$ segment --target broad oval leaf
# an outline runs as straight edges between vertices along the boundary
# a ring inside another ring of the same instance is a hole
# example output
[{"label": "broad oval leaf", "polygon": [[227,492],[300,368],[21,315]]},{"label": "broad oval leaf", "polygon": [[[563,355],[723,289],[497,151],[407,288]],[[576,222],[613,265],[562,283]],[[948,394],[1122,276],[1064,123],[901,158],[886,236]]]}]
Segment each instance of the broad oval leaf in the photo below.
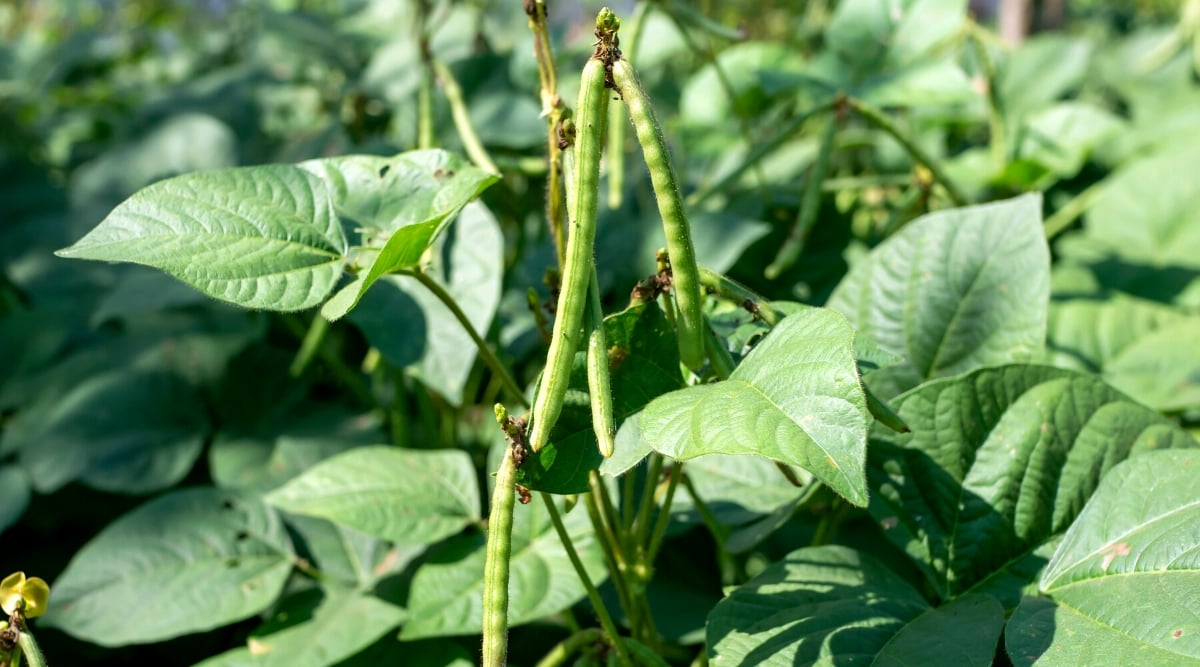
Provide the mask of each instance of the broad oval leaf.
[{"label": "broad oval leaf", "polygon": [[335,585],[303,592],[282,601],[266,624],[255,630],[247,640],[247,647],[232,650],[201,663],[195,667],[232,667],[236,665],[250,665],[256,667],[324,667],[335,664],[356,654],[399,625],[404,619],[404,610],[369,594],[340,589]]},{"label": "broad oval leaf", "polygon": [[871,421],[859,380],[853,346],[853,330],[840,314],[824,309],[809,309],[785,318],[741,363],[727,381],[685,388],[657,398],[643,410],[640,420],[641,435],[655,450],[681,461],[706,454],[752,454],[804,468],[855,505],[867,505],[865,470],[867,428]]},{"label": "broad oval leaf", "polygon": [[53,584],[54,602],[41,621],[84,640],[106,646],[154,642],[219,627],[262,611],[276,600],[292,568],[293,548],[278,516],[256,497],[202,487],[176,491],[148,502],[110,524],[76,554],[63,574]]},{"label": "broad oval leaf", "polygon": [[[400,634],[405,641],[426,637],[478,634],[482,629],[485,547],[483,536],[472,535],[453,539],[421,565],[413,579],[410,595],[409,619]],[[510,565],[510,594],[508,618],[511,626],[527,623],[560,611],[584,598],[585,591],[550,521],[540,495],[529,505],[517,505],[514,511]],[[574,510],[563,518],[575,550],[591,580],[599,586],[606,576],[601,549],[586,513]]]},{"label": "broad oval leaf", "polygon": [[161,181],[142,189],[112,211],[96,228],[70,247],[56,252],[63,257],[137,263],[159,268],[212,297],[249,308],[294,311],[316,306],[328,296],[342,274],[347,241],[324,182],[302,169],[284,164],[192,173]]},{"label": "broad oval leaf", "polygon": [[1192,437],[1152,410],[1133,402],[1097,378],[1048,367],[1018,365],[977,371],[959,378],[931,382],[897,399],[893,404],[913,431],[906,435],[878,429],[873,437],[869,471],[872,492],[871,514],[880,522],[887,537],[908,552],[943,598],[965,591],[1038,548],[1044,541],[1066,530],[1093,492],[1101,476],[1125,457],[1151,449],[1196,446]]},{"label": "broad oval leaf", "polygon": [[[752,665],[787,667],[807,665],[853,664],[989,666],[1004,619],[1000,605],[986,596],[969,596],[935,609],[908,582],[870,556],[845,547],[825,546],[795,550],[731,593],[714,607],[708,618],[707,639],[713,667]],[[928,662],[929,656],[938,656],[940,661]]]},{"label": "broad oval leaf", "polygon": [[326,519],[371,535],[404,544],[429,544],[448,537],[480,519],[480,500],[474,467],[465,451],[416,451],[384,446],[357,448],[326,459],[267,495],[265,501],[288,512]]},{"label": "broad oval leaf", "polygon": [[1097,491],[1066,534],[1041,578],[1040,590],[1054,601],[1026,600],[1010,622],[1007,644],[1015,664],[1088,664],[1104,656],[1114,664],[1177,665],[1200,660],[1200,635],[1196,623],[1196,600],[1200,590],[1200,489],[1195,482],[1200,466],[1200,451],[1173,450],[1147,453],[1119,464],[1102,480]]},{"label": "broad oval leaf", "polygon": [[1027,195],[1006,201],[933,213],[915,220],[854,265],[832,294],[828,306],[846,315],[854,326],[889,352],[903,356],[908,362],[885,370],[901,392],[930,379],[951,376],[984,366],[1035,360],[1041,353],[1045,340],[1050,281],[1050,258],[1041,224],[1041,200],[1039,195]]}]

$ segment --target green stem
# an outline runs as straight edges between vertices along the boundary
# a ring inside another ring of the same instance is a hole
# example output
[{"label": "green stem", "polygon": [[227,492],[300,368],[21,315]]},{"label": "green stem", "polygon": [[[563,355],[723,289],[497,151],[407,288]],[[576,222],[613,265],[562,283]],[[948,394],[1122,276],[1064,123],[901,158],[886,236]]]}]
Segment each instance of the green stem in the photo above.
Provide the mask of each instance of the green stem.
[{"label": "green stem", "polygon": [[656,504],[655,495],[664,464],[662,455],[657,453],[651,453],[644,488],[640,501],[638,516],[635,526],[635,544],[646,544],[651,522],[653,510]]},{"label": "green stem", "polygon": [[433,293],[452,313],[475,343],[478,349],[482,360],[502,382],[511,395],[524,407],[529,406],[523,392],[515,380],[481,336],[452,296],[439,283],[426,273],[420,270],[410,270],[402,273],[413,277]]},{"label": "green stem", "polygon": [[720,380],[728,379],[736,368],[736,363],[725,344],[716,333],[706,317],[706,337],[705,341],[706,349],[713,371]]},{"label": "green stem", "polygon": [[33,635],[26,627],[21,627],[18,636],[18,645],[20,650],[20,654],[24,656],[30,667],[46,667],[47,663],[45,658],[40,648]]},{"label": "green stem", "polygon": [[300,377],[316,355],[329,330],[330,322],[318,313],[314,317],[310,323],[309,327],[302,340],[301,345],[289,369],[290,375],[294,378]]},{"label": "green stem", "polygon": [[773,280],[795,263],[802,253],[811,230],[816,221],[822,196],[821,184],[827,175],[835,138],[839,124],[837,113],[826,120],[818,153],[807,180],[798,214],[792,229],[773,261],[766,268],[764,274],[767,279]]},{"label": "green stem", "polygon": [[506,664],[510,565],[513,512],[515,504],[515,487],[516,469],[510,445],[505,451],[497,473],[489,517],[485,558],[483,617],[483,667],[502,667]]},{"label": "green stem", "polygon": [[766,324],[770,327],[774,327],[785,314],[775,309],[770,302],[747,287],[719,273],[705,267],[700,267],[700,281],[702,286],[711,293],[722,299],[739,305],[755,314]]},{"label": "green stem", "polygon": [[681,462],[675,461],[672,467],[668,484],[661,509],[650,537],[650,542],[645,554],[645,561],[648,566],[653,564],[660,549],[669,523],[670,515],[670,510],[677,487],[683,476],[683,466]]},{"label": "green stem", "polygon": [[[362,403],[377,409],[382,409],[375,397],[367,386],[359,373],[349,368],[337,354],[325,345],[320,345],[318,353],[322,361],[338,382],[344,386]],[[302,339],[307,336],[307,329],[296,316],[287,314],[283,314],[280,321],[297,337]]]},{"label": "green stem", "polygon": [[698,206],[739,179],[750,168],[778,149],[798,131],[799,131],[808,120],[817,115],[834,109],[837,103],[837,98],[831,98],[798,115],[775,136],[765,141],[758,141],[748,144],[754,147],[746,157],[732,170],[723,175],[717,182],[701,187],[687,199],[688,206]]},{"label": "green stem", "polygon": [[630,615],[633,608],[633,600],[624,575],[625,569],[618,561],[619,546],[616,537],[606,525],[600,511],[596,494],[588,493],[584,499],[584,503],[593,527],[596,532],[606,566],[610,574],[610,578],[617,593],[620,606]]},{"label": "green stem", "polygon": [[429,61],[434,73],[441,82],[443,91],[449,103],[454,122],[467,153],[475,164],[489,173],[499,175],[500,172],[479,139],[471,123],[467,107],[462,96],[461,88],[448,67],[439,59],[431,55]]},{"label": "green stem", "polygon": [[[722,90],[735,117],[742,140],[748,145],[754,145],[754,140],[750,131],[749,119],[739,100],[731,81],[711,47],[701,48],[695,41],[680,15],[680,8],[674,2],[664,6],[666,12],[679,31],[689,49],[700,54],[713,69]],[[759,188],[766,199],[766,180],[760,162],[755,162],[750,167]]]},{"label": "green stem", "polygon": [[574,569],[582,584],[602,626],[609,637],[613,647],[624,664],[633,664],[622,642],[612,617],[598,591],[588,574],[580,559],[551,496],[545,493],[540,493],[550,515],[553,526],[561,541]]},{"label": "green stem", "polygon": [[545,0],[537,0],[525,6],[529,12],[529,26],[534,38],[534,49],[539,75],[539,95],[543,114],[547,121],[547,157],[545,164],[547,175],[547,222],[555,245],[557,261],[560,268],[565,265],[566,240],[563,209],[563,183],[562,158],[564,151],[559,145],[558,131],[564,117],[564,107],[557,91],[556,71],[547,20]]},{"label": "green stem", "polygon": [[999,92],[999,85],[994,65],[982,35],[982,27],[970,20],[968,27],[968,35],[980,64],[985,81],[988,104],[989,127],[993,168],[998,173],[1004,169],[1008,160],[1007,136],[1003,101]]},{"label": "green stem", "polygon": [[1104,188],[1106,181],[1102,180],[1087,188],[1078,194],[1044,221],[1044,232],[1047,240],[1053,239],[1068,228],[1077,219],[1093,206]]},{"label": "green stem", "polygon": [[736,571],[730,555],[726,550],[725,546],[726,538],[723,530],[711,509],[701,497],[690,478],[685,474],[682,480],[703,522],[716,543],[716,555],[722,574],[722,583],[727,585],[734,583]]},{"label": "green stem", "polygon": [[[620,209],[623,200],[625,177],[625,150],[627,125],[624,121],[625,110],[620,103],[610,103],[609,113],[607,158],[608,162],[608,188],[607,205],[610,210]],[[645,19],[652,4],[648,2],[638,3],[630,20],[624,24],[628,26],[626,38],[622,43],[622,55],[626,58],[632,58],[644,27]]]},{"label": "green stem", "polygon": [[846,103],[871,125],[888,134],[902,146],[912,159],[929,170],[935,180],[942,185],[953,203],[959,207],[968,204],[968,199],[946,174],[937,162],[881,110],[862,100],[855,98],[846,98]]},{"label": "green stem", "polygon": [[588,628],[574,633],[556,645],[537,663],[536,667],[559,667],[566,664],[568,659],[577,652],[587,646],[603,641],[604,633],[598,628]]}]

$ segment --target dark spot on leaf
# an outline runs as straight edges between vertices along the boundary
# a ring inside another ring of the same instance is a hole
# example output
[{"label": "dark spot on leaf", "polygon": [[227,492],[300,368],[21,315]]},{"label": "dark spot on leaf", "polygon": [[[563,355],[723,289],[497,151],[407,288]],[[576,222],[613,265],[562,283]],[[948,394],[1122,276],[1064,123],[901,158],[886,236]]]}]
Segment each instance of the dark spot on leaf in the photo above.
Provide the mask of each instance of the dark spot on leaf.
[{"label": "dark spot on leaf", "polygon": [[221,508],[226,511],[233,511],[236,507],[235,503],[231,500],[227,499],[221,503]]},{"label": "dark spot on leaf", "polygon": [[456,174],[453,170],[449,170],[441,168],[437,168],[433,173],[433,177],[441,179],[442,178],[452,177]]},{"label": "dark spot on leaf", "polygon": [[249,533],[243,530],[237,532],[235,536],[236,541],[243,541],[249,538]]},{"label": "dark spot on leaf", "polygon": [[235,558],[230,558],[226,560],[225,565],[229,568],[236,568],[239,564],[239,559]]},{"label": "dark spot on leaf", "polygon": [[378,173],[380,178],[385,177],[390,170],[390,165],[385,165],[380,168]]},{"label": "dark spot on leaf", "polygon": [[1182,629],[1176,629],[1171,635],[1175,638],[1180,638],[1183,634],[1183,633]]}]

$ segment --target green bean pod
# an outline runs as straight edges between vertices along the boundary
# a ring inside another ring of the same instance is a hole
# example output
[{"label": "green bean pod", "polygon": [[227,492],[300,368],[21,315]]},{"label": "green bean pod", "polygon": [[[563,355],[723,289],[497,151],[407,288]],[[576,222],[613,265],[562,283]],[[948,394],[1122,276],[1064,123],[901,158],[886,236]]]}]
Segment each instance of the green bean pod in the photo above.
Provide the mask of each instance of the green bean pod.
[{"label": "green bean pod", "polygon": [[610,370],[602,309],[595,267],[593,265],[589,289],[589,299],[588,310],[591,330],[589,335],[587,351],[587,376],[593,428],[601,455],[607,458],[612,456],[615,448],[615,425],[613,413]]},{"label": "green bean pod", "polygon": [[624,60],[616,60],[612,66],[613,81],[629,112],[650,174],[664,228],[671,265],[675,298],[678,308],[677,327],[680,358],[691,369],[698,370],[705,361],[703,309],[703,298],[699,278],[699,271],[686,215],[663,135],[648,99],[629,63]]},{"label": "green bean pod", "polygon": [[556,317],[542,382],[534,402],[529,443],[534,453],[544,447],[561,411],[568,385],[575,353],[580,349],[583,319],[594,262],[593,252],[598,202],[600,157],[602,150],[604,129],[607,119],[608,94],[605,89],[605,64],[593,56],[584,67],[575,114],[576,130],[574,172],[567,181],[568,195],[568,210],[571,225]]},{"label": "green bean pod", "polygon": [[506,449],[499,467],[493,492],[485,553],[482,665],[486,667],[501,667],[506,664],[512,523],[515,504],[516,467],[511,447]]}]

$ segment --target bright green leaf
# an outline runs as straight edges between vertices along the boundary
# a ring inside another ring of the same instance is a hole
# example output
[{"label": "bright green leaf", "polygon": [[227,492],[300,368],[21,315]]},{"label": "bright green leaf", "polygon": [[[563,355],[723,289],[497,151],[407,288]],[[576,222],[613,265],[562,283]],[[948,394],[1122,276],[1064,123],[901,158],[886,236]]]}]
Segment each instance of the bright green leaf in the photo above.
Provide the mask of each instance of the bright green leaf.
[{"label": "bright green leaf", "polygon": [[153,642],[219,627],[257,614],[276,600],[292,568],[292,546],[278,516],[256,498],[209,488],[197,488],[176,491],[152,500],[111,523],[76,554],[63,574],[53,582],[54,600],[42,621],[77,637],[106,647]]},{"label": "bright green leaf", "polygon": [[251,652],[262,667],[325,667],[355,654],[400,625],[404,618],[404,610],[369,594],[340,590],[336,587],[326,587],[322,590],[304,593],[284,601],[265,625],[255,631],[247,641]]},{"label": "bright green leaf", "polygon": [[1008,646],[1016,664],[1098,664],[1178,665],[1200,661],[1200,633],[1196,628],[1197,600],[1200,586],[1200,491],[1194,482],[1200,465],[1200,452],[1190,450],[1150,452],[1124,462],[1112,469],[1067,533],[1041,578],[1041,590],[1054,601],[1028,599],[1010,621]]},{"label": "bright green leaf", "polygon": [[785,318],[739,365],[728,380],[679,390],[655,399],[642,413],[640,421],[642,436],[658,451],[681,461],[706,454],[754,454],[806,469],[857,506],[867,504],[865,482],[866,432],[870,422],[853,352],[853,331],[841,315],[824,309],[815,309]]},{"label": "bright green leaf", "polygon": [[161,269],[213,297],[246,307],[290,311],[313,307],[326,298],[342,274],[346,239],[323,182],[295,166],[272,165],[192,173],[151,184],[129,198],[75,245],[57,252],[62,257],[139,263]]},{"label": "bright green leaf", "polygon": [[904,357],[908,362],[885,370],[895,385],[904,390],[930,379],[955,375],[984,366],[1032,360],[1040,355],[1045,337],[1049,291],[1049,254],[1041,224],[1041,201],[1038,195],[1026,195],[1012,200],[933,213],[913,221],[853,266],[829,299],[829,307],[847,315],[853,325],[888,351]]},{"label": "bright green leaf", "polygon": [[324,460],[266,496],[267,502],[288,512],[327,519],[374,536],[404,544],[429,544],[448,537],[479,520],[480,502],[475,470],[467,453],[459,451],[418,451],[380,446],[355,449]]},{"label": "bright green leaf", "polygon": [[905,435],[879,429],[874,433],[869,471],[872,491],[871,514],[880,522],[887,537],[906,550],[942,597],[959,594],[1034,550],[1046,539],[1067,529],[1094,490],[1101,475],[1125,457],[1151,449],[1196,446],[1190,436],[1153,411],[1135,403],[1096,378],[1047,367],[1017,365],[981,370],[959,378],[930,382],[896,400],[893,405],[913,430]]}]

